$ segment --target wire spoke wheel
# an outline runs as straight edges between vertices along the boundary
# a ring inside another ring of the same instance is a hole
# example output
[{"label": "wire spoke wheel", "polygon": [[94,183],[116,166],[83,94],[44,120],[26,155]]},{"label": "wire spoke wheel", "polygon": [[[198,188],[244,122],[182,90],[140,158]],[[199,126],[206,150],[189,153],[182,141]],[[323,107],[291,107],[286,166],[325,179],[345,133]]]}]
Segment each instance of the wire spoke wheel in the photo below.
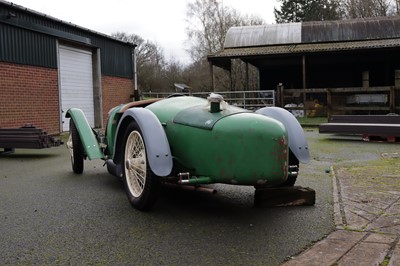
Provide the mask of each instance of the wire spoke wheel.
[{"label": "wire spoke wheel", "polygon": [[144,143],[142,137],[138,131],[132,131],[129,135],[126,142],[125,153],[125,172],[128,186],[133,196],[138,197],[141,195],[144,189],[146,180],[146,173],[147,169],[146,154]]},{"label": "wire spoke wheel", "polygon": [[144,211],[150,210],[153,206],[158,196],[160,184],[160,178],[154,174],[148,162],[148,154],[146,148],[146,144],[144,140],[142,131],[136,122],[132,121],[127,127],[124,134],[123,162],[124,176],[123,181],[128,198],[132,206],[137,209]]}]

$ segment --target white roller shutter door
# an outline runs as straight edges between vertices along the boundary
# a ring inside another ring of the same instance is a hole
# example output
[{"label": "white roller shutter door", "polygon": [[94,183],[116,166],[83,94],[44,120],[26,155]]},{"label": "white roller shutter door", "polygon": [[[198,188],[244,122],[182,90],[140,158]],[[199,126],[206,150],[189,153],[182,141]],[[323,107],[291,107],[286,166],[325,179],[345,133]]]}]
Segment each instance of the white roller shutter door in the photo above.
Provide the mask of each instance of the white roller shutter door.
[{"label": "white roller shutter door", "polygon": [[63,131],[69,131],[69,119],[65,119],[65,114],[68,109],[74,107],[82,109],[85,114],[88,121],[91,126],[94,127],[94,109],[93,86],[93,82],[92,53],[89,51],[82,50],[66,46],[59,45],[59,74],[61,106],[62,113],[61,117],[63,124]]}]

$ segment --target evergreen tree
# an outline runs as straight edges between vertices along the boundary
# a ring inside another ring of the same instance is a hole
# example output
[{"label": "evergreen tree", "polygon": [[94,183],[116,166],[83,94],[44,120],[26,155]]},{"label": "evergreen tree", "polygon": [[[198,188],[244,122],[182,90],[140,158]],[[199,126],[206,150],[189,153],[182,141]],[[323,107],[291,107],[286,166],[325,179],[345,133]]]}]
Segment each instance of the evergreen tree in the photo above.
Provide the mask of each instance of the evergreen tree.
[{"label": "evergreen tree", "polygon": [[279,10],[275,8],[274,7],[274,12],[275,18],[277,23],[281,23],[298,22],[304,21],[304,10],[306,3],[307,0],[279,0],[277,1],[281,2],[281,6]]},{"label": "evergreen tree", "polygon": [[339,0],[277,0],[282,3],[280,9],[274,9],[275,18],[277,23],[285,23],[294,22],[311,21],[334,20],[341,19],[340,7]]}]

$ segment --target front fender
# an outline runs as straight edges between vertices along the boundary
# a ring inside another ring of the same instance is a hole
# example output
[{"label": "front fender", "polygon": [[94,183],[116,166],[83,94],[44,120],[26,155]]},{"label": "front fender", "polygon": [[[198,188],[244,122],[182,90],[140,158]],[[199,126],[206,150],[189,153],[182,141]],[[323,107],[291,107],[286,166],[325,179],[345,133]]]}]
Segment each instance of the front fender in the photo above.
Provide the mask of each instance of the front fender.
[{"label": "front fender", "polygon": [[69,108],[65,116],[65,117],[73,120],[76,126],[86,154],[90,160],[95,159],[99,159],[103,158],[103,153],[100,148],[99,144],[96,137],[85,116],[82,110],[77,108]]},{"label": "front fender", "polygon": [[289,144],[290,149],[300,162],[304,163],[308,163],[310,160],[310,155],[308,147],[308,143],[303,130],[300,124],[296,118],[291,113],[286,110],[282,108],[276,107],[265,107],[256,111],[256,113],[264,115],[275,119],[279,121],[284,125],[288,132]]},{"label": "front fender", "polygon": [[[147,158],[151,169],[157,176],[167,176],[172,172],[173,163],[169,143],[164,130],[156,115],[148,109],[140,108],[132,108],[125,111],[119,122],[117,129],[117,138],[123,136],[119,131],[125,129],[126,118],[127,119],[133,118],[141,129],[146,147]],[[121,143],[117,139],[114,143]]]}]

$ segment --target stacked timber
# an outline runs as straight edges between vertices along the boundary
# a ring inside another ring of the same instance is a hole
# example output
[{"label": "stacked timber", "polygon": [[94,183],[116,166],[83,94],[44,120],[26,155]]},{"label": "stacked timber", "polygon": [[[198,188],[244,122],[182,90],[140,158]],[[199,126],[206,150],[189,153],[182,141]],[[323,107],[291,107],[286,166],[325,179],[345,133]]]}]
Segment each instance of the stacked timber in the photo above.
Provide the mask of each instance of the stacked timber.
[{"label": "stacked timber", "polygon": [[52,147],[61,145],[62,143],[60,140],[56,139],[52,136],[47,134],[46,132],[39,128],[29,125],[27,125],[20,128],[0,128],[0,148],[9,149],[21,148],[30,149],[39,149]]}]

